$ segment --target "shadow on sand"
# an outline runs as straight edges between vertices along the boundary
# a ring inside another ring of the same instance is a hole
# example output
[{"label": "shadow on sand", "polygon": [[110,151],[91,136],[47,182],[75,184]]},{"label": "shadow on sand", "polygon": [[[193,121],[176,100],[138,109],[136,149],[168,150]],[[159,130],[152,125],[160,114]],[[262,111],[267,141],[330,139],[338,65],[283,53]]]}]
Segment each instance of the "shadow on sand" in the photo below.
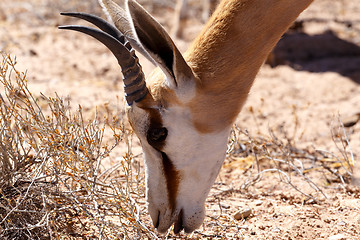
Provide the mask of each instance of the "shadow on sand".
[{"label": "shadow on sand", "polygon": [[328,31],[318,35],[309,35],[299,32],[286,33],[276,46],[268,58],[267,62],[270,66],[275,67],[279,65],[288,65],[297,70],[313,72],[336,72],[351,79],[360,85],[360,46],[337,37],[333,32]]}]

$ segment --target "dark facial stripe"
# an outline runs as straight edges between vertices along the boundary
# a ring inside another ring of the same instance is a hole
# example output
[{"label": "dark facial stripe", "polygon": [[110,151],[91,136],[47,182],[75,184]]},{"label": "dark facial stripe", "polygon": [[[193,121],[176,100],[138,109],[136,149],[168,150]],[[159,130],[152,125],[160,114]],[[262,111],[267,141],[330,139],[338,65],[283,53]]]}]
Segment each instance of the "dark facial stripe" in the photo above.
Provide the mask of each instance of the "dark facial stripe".
[{"label": "dark facial stripe", "polygon": [[[180,177],[179,171],[175,167],[167,155],[163,150],[166,141],[154,142],[147,137],[148,143],[155,149],[161,153],[162,158],[163,170],[165,175],[168,195],[168,199],[170,207],[173,211],[176,209],[176,200],[178,192],[179,183]],[[150,124],[149,129],[159,128],[163,128],[162,120],[161,116],[158,110],[152,109],[146,109],[150,116]]]},{"label": "dark facial stripe", "polygon": [[179,183],[179,173],[168,157],[164,152],[161,152],[162,158],[163,167],[166,179],[167,188],[168,192],[168,199],[170,206],[170,208],[174,211],[176,207],[176,199],[178,191]]}]

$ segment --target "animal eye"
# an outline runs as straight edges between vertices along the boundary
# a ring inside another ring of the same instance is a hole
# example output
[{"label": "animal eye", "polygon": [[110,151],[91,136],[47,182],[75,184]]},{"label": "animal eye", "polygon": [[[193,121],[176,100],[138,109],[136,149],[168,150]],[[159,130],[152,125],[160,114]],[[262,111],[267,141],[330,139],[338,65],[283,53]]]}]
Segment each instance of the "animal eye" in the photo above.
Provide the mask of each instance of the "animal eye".
[{"label": "animal eye", "polygon": [[168,132],[166,128],[151,128],[153,129],[149,129],[147,135],[147,139],[149,143],[154,143],[161,142],[165,140],[168,134]]}]

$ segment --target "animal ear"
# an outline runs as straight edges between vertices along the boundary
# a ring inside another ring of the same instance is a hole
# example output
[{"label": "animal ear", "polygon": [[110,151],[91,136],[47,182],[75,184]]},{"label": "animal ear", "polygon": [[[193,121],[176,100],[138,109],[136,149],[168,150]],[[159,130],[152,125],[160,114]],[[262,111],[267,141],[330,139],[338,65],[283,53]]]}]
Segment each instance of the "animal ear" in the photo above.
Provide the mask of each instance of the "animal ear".
[{"label": "animal ear", "polygon": [[193,79],[194,75],[191,69],[188,65],[170,37],[165,30],[143,7],[133,0],[120,0],[118,5],[111,0],[100,0],[104,8],[111,18],[115,25],[129,40],[136,41],[139,46],[144,49],[164,72],[171,88],[180,87]]},{"label": "animal ear", "polygon": [[120,1],[119,5],[111,0],[99,0],[99,2],[102,7],[104,11],[108,16],[109,20],[113,22],[116,28],[120,30],[120,32],[124,35],[134,49],[148,59],[152,63],[157,66],[157,64],[147,51],[142,46],[137,38],[135,31],[133,30],[133,26],[132,21],[128,13],[126,5],[127,5],[125,0]]}]

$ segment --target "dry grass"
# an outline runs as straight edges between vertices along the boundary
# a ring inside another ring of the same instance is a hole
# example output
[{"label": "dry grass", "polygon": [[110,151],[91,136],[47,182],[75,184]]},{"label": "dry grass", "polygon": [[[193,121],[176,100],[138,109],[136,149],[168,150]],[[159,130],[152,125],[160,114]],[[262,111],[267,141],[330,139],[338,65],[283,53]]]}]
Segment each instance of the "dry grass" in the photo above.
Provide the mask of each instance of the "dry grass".
[{"label": "dry grass", "polygon": [[[15,70],[16,60],[10,56],[2,55],[0,81],[5,89],[5,96],[1,95],[0,136],[0,206],[0,239],[41,239],[60,238],[64,236],[77,237],[122,238],[132,239],[141,236],[146,236],[150,237],[155,235],[140,221],[140,210],[134,198],[143,197],[143,181],[138,175],[139,167],[134,168],[133,157],[129,146],[127,152],[118,165],[106,170],[101,170],[101,162],[120,141],[127,141],[131,133],[123,127],[116,127],[110,123],[114,141],[110,143],[103,143],[103,137],[106,129],[96,121],[85,122],[82,116],[81,106],[76,113],[69,112],[68,107],[59,97],[50,98],[43,95],[35,97],[31,94],[27,87],[26,75]],[[47,109],[39,107],[41,102],[46,102]]]},{"label": "dry grass", "polygon": [[[158,238],[156,231],[151,227],[145,210],[143,176],[139,174],[141,170],[140,163],[135,160],[131,148],[132,132],[126,129],[119,119],[106,119],[102,125],[96,120],[84,121],[81,107],[75,112],[70,112],[69,104],[58,97],[35,96],[28,90],[26,74],[16,71],[16,59],[3,54],[0,69],[0,81],[3,86],[3,90],[0,96],[1,113],[0,118],[0,221],[0,239],[53,239],[74,238],[129,239]],[[224,168],[240,163],[243,173],[248,176],[240,188],[221,189],[217,183],[214,187],[217,191],[209,197],[208,203],[214,205],[218,204],[220,211],[215,215],[208,215],[211,221],[204,222],[204,231],[195,231],[189,238],[221,238],[230,237],[241,238],[243,230],[238,222],[221,207],[220,200],[226,199],[227,194],[237,191],[246,194],[249,187],[260,181],[269,174],[277,174],[280,183],[287,184],[306,197],[304,201],[317,203],[326,196],[322,189],[308,174],[315,171],[320,173],[328,183],[337,182],[344,186],[351,175],[354,158],[342,123],[338,121],[333,131],[333,140],[338,148],[338,156],[331,152],[297,148],[294,136],[288,137],[284,131],[281,138],[271,131],[268,137],[252,136],[247,132],[234,126],[229,142],[228,154]],[[120,142],[126,144],[126,152],[117,165],[106,168],[101,163]],[[170,231],[163,238],[187,237],[185,235],[173,236]],[[111,140],[104,141],[105,132],[112,134]],[[311,190],[303,189],[306,184]],[[300,183],[292,180],[301,179]]]},{"label": "dry grass", "polygon": [[[338,118],[337,123],[332,132],[334,144],[337,146],[339,156],[331,152],[312,148],[300,148],[296,146],[295,136],[288,137],[285,131],[281,133],[283,137],[278,137],[272,129],[269,129],[269,137],[259,136],[253,137],[247,132],[235,126],[232,132],[231,142],[226,165],[228,166],[237,162],[243,162],[244,173],[248,176],[241,188],[246,189],[257,182],[261,181],[262,177],[268,174],[277,174],[280,183],[284,183],[289,185],[295,190],[305,196],[305,201],[318,202],[321,197],[327,198],[322,189],[315,181],[308,176],[310,172],[318,171],[324,178],[326,185],[336,182],[340,182],[343,187],[349,182],[355,162],[354,156],[342,122]],[[291,179],[300,177],[300,183],[296,183]],[[313,191],[303,190],[303,188],[312,190]]]}]

